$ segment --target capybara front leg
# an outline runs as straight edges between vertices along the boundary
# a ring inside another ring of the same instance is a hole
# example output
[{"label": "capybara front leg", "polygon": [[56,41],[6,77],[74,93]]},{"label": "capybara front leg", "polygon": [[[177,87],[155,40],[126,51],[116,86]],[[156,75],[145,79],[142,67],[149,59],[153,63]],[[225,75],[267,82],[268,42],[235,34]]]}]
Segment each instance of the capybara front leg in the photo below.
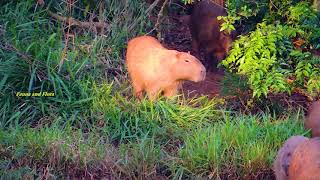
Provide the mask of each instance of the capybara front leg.
[{"label": "capybara front leg", "polygon": [[139,84],[135,82],[132,83],[133,87],[134,94],[140,101],[142,99],[143,95],[143,87]]},{"label": "capybara front leg", "polygon": [[179,84],[177,83],[175,83],[169,86],[164,89],[164,96],[166,97],[170,97],[174,96],[178,94]]},{"label": "capybara front leg", "polygon": [[160,91],[159,88],[155,87],[150,88],[146,89],[147,94],[150,100],[152,100],[152,101],[156,99],[158,96],[160,92],[158,91]]}]

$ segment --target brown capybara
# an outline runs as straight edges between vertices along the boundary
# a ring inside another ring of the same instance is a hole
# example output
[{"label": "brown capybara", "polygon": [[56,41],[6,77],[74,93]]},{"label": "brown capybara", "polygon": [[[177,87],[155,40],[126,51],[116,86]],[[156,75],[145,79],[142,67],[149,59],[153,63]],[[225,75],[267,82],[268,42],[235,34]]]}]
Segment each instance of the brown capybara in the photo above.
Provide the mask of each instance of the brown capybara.
[{"label": "brown capybara", "polygon": [[183,80],[188,80],[196,82],[203,81],[206,75],[206,70],[202,63],[196,58],[188,53],[167,49],[160,44],[154,37],[148,36],[141,36],[133,39],[128,42],[126,57],[126,64],[135,94],[140,99],[141,99],[143,91],[146,91],[149,98],[153,100],[163,91],[164,96],[168,97],[176,95]]},{"label": "brown capybara", "polygon": [[308,114],[305,120],[304,125],[306,129],[311,129],[312,137],[319,137],[320,135],[320,101],[315,101],[310,107],[308,113]]},{"label": "brown capybara", "polygon": [[208,0],[201,0],[200,2],[196,3],[193,9],[191,14],[189,27],[191,32],[192,38],[192,47],[193,51],[199,55],[200,51],[204,51],[205,59],[205,65],[211,69],[215,69],[218,63],[225,58],[228,52],[232,42],[232,38],[231,35],[224,31],[220,33],[220,26],[224,21],[216,19],[219,16],[223,16],[228,15],[223,7],[224,6],[219,5]]},{"label": "brown capybara", "polygon": [[273,169],[275,173],[276,177],[277,180],[288,180],[289,176],[288,175],[288,170],[292,156],[293,153],[297,146],[308,139],[309,138],[307,138],[303,136],[293,136],[286,140],[286,141],[278,152],[278,153],[275,160],[273,164]]},{"label": "brown capybara", "polygon": [[320,180],[320,137],[315,137],[317,138],[312,138],[303,142],[297,146],[293,154],[292,155],[291,162],[288,171],[289,176],[289,180]]}]

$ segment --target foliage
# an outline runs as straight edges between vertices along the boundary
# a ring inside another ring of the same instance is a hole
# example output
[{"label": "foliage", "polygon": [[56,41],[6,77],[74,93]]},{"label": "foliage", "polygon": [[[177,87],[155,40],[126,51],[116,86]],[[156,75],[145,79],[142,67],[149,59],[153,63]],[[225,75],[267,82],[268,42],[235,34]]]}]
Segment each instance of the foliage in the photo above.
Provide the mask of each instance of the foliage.
[{"label": "foliage", "polygon": [[224,23],[222,23],[220,31],[224,31],[225,29],[230,35],[231,33],[231,32],[236,30],[234,26],[233,25],[235,22],[236,21],[240,19],[240,17],[230,15],[229,13],[227,16],[218,16],[217,19],[219,20],[223,20]]},{"label": "foliage", "polygon": [[[257,24],[256,30],[242,36],[234,42],[233,47],[225,61],[222,62],[223,65],[233,72],[247,76],[249,85],[253,91],[253,96],[258,98],[262,95],[266,96],[270,93],[275,93],[286,92],[291,93],[298,88],[306,90],[308,94],[315,96],[320,91],[320,87],[318,82],[319,72],[319,68],[317,65],[319,58],[312,56],[311,53],[298,51],[294,44],[293,39],[299,39],[302,43],[299,48],[303,48],[315,46],[313,39],[315,37],[319,38],[319,20],[314,12],[307,3],[301,2],[295,6],[289,7],[289,13],[286,14],[287,22],[284,24],[280,23],[274,24],[268,24],[268,20]],[[299,14],[302,11],[309,14]]]},{"label": "foliage", "polygon": [[[226,5],[229,15],[217,18],[224,21],[221,26],[221,31],[226,30],[230,33],[234,30],[245,34],[240,36],[235,42],[226,60],[221,63],[232,72],[237,73],[248,78],[248,83],[253,91],[253,97],[260,98],[262,95],[266,97],[270,93],[281,93],[285,92],[290,94],[298,89],[300,89],[310,96],[315,96],[320,92],[319,79],[319,68],[315,62],[320,58],[314,57],[306,52],[297,52],[302,49],[305,51],[312,49],[318,49],[320,46],[319,40],[320,36],[320,21],[316,11],[312,6],[310,1],[283,0],[271,1],[241,1],[227,0]],[[194,1],[183,1],[186,3],[191,3]]]}]

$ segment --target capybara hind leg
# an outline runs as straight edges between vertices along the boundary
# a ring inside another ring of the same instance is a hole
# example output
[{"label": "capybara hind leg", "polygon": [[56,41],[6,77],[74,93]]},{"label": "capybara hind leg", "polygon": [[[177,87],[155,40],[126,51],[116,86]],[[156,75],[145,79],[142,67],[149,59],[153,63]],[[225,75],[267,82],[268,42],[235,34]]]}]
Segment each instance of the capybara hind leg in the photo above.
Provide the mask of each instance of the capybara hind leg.
[{"label": "capybara hind leg", "polygon": [[179,84],[174,84],[170,86],[169,86],[164,89],[164,96],[166,97],[170,97],[174,96],[178,94]]},{"label": "capybara hind leg", "polygon": [[139,84],[134,82],[132,83],[133,87],[134,94],[140,101],[142,99],[143,93],[143,87]]}]

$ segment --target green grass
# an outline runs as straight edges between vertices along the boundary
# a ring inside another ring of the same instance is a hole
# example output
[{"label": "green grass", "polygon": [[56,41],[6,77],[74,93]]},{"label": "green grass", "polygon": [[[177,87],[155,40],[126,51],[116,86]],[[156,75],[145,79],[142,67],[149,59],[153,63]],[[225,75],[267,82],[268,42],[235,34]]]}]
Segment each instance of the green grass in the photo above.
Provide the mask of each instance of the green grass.
[{"label": "green grass", "polygon": [[241,177],[248,174],[257,173],[261,170],[266,170],[272,167],[272,163],[278,149],[281,147],[283,142],[292,135],[304,134],[304,129],[299,120],[299,116],[282,120],[276,120],[267,115],[264,115],[260,118],[255,116],[241,116],[234,118],[229,118],[222,122],[216,123],[212,126],[196,130],[184,139],[185,143],[184,147],[180,152],[180,156],[182,160],[182,166],[188,171],[194,174],[202,174],[218,176],[222,174],[230,174],[237,172]]},{"label": "green grass", "polygon": [[[268,114],[260,116],[245,116],[230,112],[224,108],[223,99],[209,99],[205,97],[186,99],[181,96],[174,99],[160,99],[154,103],[145,98],[140,102],[133,97],[124,65],[124,55],[127,41],[134,36],[146,33],[150,24],[146,14],[147,5],[137,0],[127,1],[110,0],[105,2],[103,18],[111,26],[102,34],[86,29],[74,28],[74,45],[70,38],[65,52],[66,40],[65,25],[52,19],[44,9],[47,8],[64,16],[70,15],[66,4],[61,1],[46,2],[46,7],[36,6],[34,0],[0,2],[0,174],[1,179],[28,179],[45,178],[56,179],[85,177],[86,178],[108,178],[157,179],[161,177],[172,179],[190,179],[210,176],[215,177],[224,177],[228,173],[233,177],[245,177],[266,170],[270,170],[272,161],[281,144],[290,136],[304,133],[301,123],[297,120],[302,118],[298,112],[281,120]],[[96,12],[97,7],[91,7],[91,12],[85,12],[86,3],[81,1],[77,3],[73,10],[72,16],[83,21],[89,20],[85,13]],[[55,92],[55,97],[16,97],[16,92],[43,92]]]},{"label": "green grass", "polygon": [[[31,175],[35,177],[43,177],[43,168],[47,167],[46,171],[56,178],[76,176],[85,176],[90,173],[95,177],[120,177],[153,178],[160,176],[189,178],[194,177],[205,177],[210,176],[223,178],[226,174],[235,177],[242,177],[252,174],[256,175],[272,167],[272,163],[277,151],[285,140],[292,135],[304,134],[304,130],[297,116],[280,120],[276,120],[267,115],[261,117],[253,116],[240,116],[236,118],[225,117],[226,119],[205,127],[201,127],[190,130],[170,132],[169,127],[163,127],[159,124],[153,126],[153,133],[149,132],[142,136],[137,136],[126,143],[111,144],[110,134],[97,126],[85,132],[79,129],[75,129],[68,125],[62,129],[57,119],[56,124],[49,127],[33,128],[18,127],[10,130],[1,130],[0,135],[1,177],[15,176],[27,177]],[[125,129],[132,132],[144,130],[146,124],[136,125],[136,130]],[[163,142],[163,136],[167,138]]]}]

